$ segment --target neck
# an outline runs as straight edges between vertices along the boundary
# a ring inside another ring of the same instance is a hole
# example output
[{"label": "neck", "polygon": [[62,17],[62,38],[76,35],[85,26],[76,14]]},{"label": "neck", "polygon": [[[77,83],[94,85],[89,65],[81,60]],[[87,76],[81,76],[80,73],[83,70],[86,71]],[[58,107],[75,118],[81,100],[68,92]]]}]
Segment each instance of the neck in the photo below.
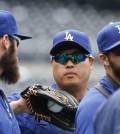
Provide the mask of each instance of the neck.
[{"label": "neck", "polygon": [[[88,85],[87,85],[83,87],[74,88],[68,89],[69,88],[63,89],[64,88],[59,88],[57,89],[63,90],[67,92],[73,96],[80,102],[80,101],[84,95],[85,93],[88,89]],[[66,91],[66,89],[67,89],[67,90]]]},{"label": "neck", "polygon": [[75,97],[78,101],[79,103],[80,101],[84,95],[85,93],[88,89],[89,88],[84,88],[86,89],[82,89],[71,91],[73,92],[69,91],[67,92],[69,93]]}]

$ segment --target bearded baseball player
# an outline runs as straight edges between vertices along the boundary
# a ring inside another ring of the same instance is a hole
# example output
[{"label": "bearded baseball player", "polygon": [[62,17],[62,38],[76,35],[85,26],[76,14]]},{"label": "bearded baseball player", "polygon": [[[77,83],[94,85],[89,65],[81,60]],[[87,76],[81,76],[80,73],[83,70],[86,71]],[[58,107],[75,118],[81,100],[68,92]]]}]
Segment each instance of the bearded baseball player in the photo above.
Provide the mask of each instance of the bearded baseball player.
[{"label": "bearded baseball player", "polygon": [[[116,23],[111,23],[102,28],[98,34],[97,38],[97,42],[99,51],[99,58],[104,67],[106,75],[105,73],[105,75],[94,87],[87,92],[81,101],[81,102],[78,109],[76,117],[77,130],[77,134],[94,134],[93,124],[93,120],[96,112],[100,105],[107,100],[109,96],[113,94],[120,86],[120,22],[114,22]],[[98,117],[95,122],[95,134],[103,134],[101,130],[103,128],[105,128],[106,123],[105,125],[104,120],[107,118],[104,116],[101,116],[101,111],[99,114],[99,115],[101,118]],[[103,133],[106,134],[110,134],[108,133]],[[96,123],[99,122],[98,124]]]}]

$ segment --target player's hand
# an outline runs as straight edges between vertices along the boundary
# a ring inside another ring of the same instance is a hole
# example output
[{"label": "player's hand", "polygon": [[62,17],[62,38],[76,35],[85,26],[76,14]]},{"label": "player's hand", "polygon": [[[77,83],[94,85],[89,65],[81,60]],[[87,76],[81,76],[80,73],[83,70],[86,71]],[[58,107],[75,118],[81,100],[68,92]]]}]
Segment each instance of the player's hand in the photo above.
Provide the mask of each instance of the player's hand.
[{"label": "player's hand", "polygon": [[31,114],[31,113],[27,106],[26,101],[24,98],[20,98],[19,100],[10,102],[10,105],[13,110],[16,116],[17,115],[21,113],[26,113]]}]

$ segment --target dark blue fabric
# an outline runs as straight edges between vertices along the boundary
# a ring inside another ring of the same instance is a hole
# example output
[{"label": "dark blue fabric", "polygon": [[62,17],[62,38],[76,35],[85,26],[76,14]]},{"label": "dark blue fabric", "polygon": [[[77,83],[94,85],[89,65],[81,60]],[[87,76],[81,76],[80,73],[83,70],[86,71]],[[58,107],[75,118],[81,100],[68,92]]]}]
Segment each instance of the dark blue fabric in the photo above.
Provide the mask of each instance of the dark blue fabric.
[{"label": "dark blue fabric", "polygon": [[[7,100],[2,90],[0,90],[0,134],[21,134],[20,131],[20,129],[17,121],[12,110],[11,109],[8,102],[7,101]],[[6,105],[8,105],[9,112],[7,111],[7,107]],[[5,103],[6,101],[6,104]]]},{"label": "dark blue fabric", "polygon": [[[34,116],[24,113],[21,114],[17,116],[16,117],[18,121],[21,131],[22,134],[75,134],[75,132],[71,132],[67,131],[65,132],[64,130],[60,129],[55,126],[51,124],[46,123],[48,122],[42,121],[41,122],[42,124],[46,124],[49,126],[46,126],[46,128],[41,127],[37,124],[36,123],[34,117]],[[16,100],[17,100],[21,97],[19,93],[14,93],[13,95],[8,97],[7,100],[10,102]],[[56,88],[56,84],[54,84],[53,83],[52,88]]]},{"label": "dark blue fabric", "polygon": [[104,105],[100,106],[100,108],[98,110],[96,116],[95,114],[94,124],[94,128],[95,134],[120,134],[120,90],[119,90],[115,92]]},{"label": "dark blue fabric", "polygon": [[[99,91],[94,87],[90,89],[86,92],[86,93],[84,97],[82,99],[79,105],[76,116],[76,122],[77,128],[76,133],[79,134],[94,134],[93,127],[93,119],[96,112],[96,111],[101,104],[107,100],[107,98]],[[106,78],[107,77],[104,77],[99,81],[103,88],[104,88],[111,94],[115,91],[114,87],[112,85]]]}]

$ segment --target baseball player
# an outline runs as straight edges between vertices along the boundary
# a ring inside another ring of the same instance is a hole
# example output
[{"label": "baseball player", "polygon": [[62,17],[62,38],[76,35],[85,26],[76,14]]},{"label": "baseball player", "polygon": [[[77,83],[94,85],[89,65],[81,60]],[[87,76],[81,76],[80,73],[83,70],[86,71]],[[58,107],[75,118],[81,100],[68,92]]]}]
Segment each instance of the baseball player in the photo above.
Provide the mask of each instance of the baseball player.
[{"label": "baseball player", "polygon": [[[15,18],[13,16],[10,12],[2,10],[0,10],[0,77],[1,81],[6,82],[4,83],[11,84],[15,83],[19,80],[20,74],[19,75],[18,59],[17,54],[18,46],[20,42],[18,41],[31,38],[31,37],[19,34]],[[18,123],[12,110],[10,107],[8,102],[3,91],[3,90],[0,89],[0,134],[21,134]]]},{"label": "baseball player", "polygon": [[[120,52],[120,22],[114,22],[116,23],[111,23],[102,28],[98,34],[97,41],[99,52],[99,58],[103,65],[106,73],[104,77],[100,80],[98,84],[96,85],[86,93],[82,100],[80,104],[76,115],[77,133],[78,134],[94,134],[93,125],[93,119],[97,109],[104,101],[120,87]],[[99,128],[102,128],[99,126],[103,126],[102,122],[104,119],[102,121],[100,117],[101,122],[99,125],[96,130],[97,134],[100,132],[102,134]]]},{"label": "baseball player", "polygon": [[[66,91],[72,95],[80,102],[81,98],[83,97],[85,93],[88,89],[88,82],[91,71],[91,69],[93,65],[94,59],[92,55],[91,47],[90,42],[86,34],[77,30],[69,29],[71,30],[66,30],[60,32],[54,36],[53,41],[52,47],[50,51],[51,63],[53,67],[53,74],[55,81],[55,83],[51,86],[52,88]],[[16,116],[16,117],[20,126],[22,134],[41,134],[39,133],[46,134],[64,134],[65,132],[65,131],[53,125],[42,120],[41,119],[41,124],[44,124],[44,127],[40,127],[39,125],[35,123],[35,120],[33,116],[25,113],[22,113]],[[8,99],[11,105],[15,109],[13,110],[17,109],[18,108],[23,110],[19,110],[22,112],[26,111],[24,106],[24,109],[23,107],[23,103],[20,103],[20,95],[16,93],[11,96]],[[66,130],[66,134],[73,134],[76,132],[67,131]],[[15,103],[16,101],[16,108],[15,107],[15,105],[13,106],[14,101]]]}]

